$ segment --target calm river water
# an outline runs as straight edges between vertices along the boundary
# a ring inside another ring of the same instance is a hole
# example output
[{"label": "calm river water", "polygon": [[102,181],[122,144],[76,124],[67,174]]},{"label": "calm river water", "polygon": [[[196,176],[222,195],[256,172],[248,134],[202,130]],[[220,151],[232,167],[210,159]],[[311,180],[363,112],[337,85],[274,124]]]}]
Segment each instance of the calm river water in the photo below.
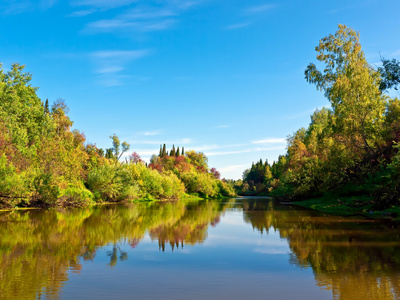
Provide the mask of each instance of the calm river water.
[{"label": "calm river water", "polygon": [[279,205],[265,198],[235,198],[235,199],[132,204],[128,206],[107,206],[81,209],[13,212],[0,212],[0,299],[240,299],[400,299],[400,228],[398,224],[387,221],[374,221],[359,217],[348,218],[329,216],[289,206]]}]

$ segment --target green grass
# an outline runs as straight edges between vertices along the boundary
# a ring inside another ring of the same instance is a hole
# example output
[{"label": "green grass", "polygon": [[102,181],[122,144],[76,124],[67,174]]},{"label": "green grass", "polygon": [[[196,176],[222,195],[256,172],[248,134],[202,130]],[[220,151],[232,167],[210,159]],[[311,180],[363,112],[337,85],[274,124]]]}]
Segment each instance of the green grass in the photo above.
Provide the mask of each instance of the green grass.
[{"label": "green grass", "polygon": [[[363,206],[359,207],[353,207],[342,204],[343,203],[351,205],[358,204],[371,201],[372,197],[364,195],[354,196],[340,196],[336,194],[325,194],[324,196],[300,201],[296,201],[292,202],[293,205],[312,209],[330,214],[347,216],[354,215],[364,215],[371,218],[385,218],[393,216],[393,214],[397,214],[396,219],[400,220],[400,206],[392,206],[391,208],[381,211],[376,211],[372,210],[373,204],[367,204]],[[337,200],[339,199],[342,203]]]}]

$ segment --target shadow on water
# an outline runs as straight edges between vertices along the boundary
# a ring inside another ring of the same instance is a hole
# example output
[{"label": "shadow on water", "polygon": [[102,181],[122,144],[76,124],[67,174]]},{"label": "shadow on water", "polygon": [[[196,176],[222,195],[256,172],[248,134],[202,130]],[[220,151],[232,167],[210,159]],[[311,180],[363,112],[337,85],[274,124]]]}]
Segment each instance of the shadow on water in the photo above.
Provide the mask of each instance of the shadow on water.
[{"label": "shadow on water", "polygon": [[279,232],[279,236],[287,241],[290,250],[288,262],[296,268],[313,270],[315,281],[320,288],[330,290],[334,299],[395,299],[400,297],[400,248],[398,223],[387,221],[373,221],[357,217],[351,218],[332,216],[284,205],[280,205],[267,198],[244,197],[218,201],[143,203],[126,206],[93,207],[82,209],[35,211],[0,213],[0,299],[21,299],[56,298],[69,279],[69,274],[81,272],[84,261],[93,261],[98,250],[107,245],[111,247],[107,254],[109,267],[112,268],[129,260],[129,253],[119,246],[123,242],[133,248],[137,247],[147,234],[152,241],[157,242],[161,252],[169,248],[173,251],[188,245],[194,246],[205,243],[210,227],[218,227],[225,214],[239,212],[243,214],[243,226],[250,226],[262,235],[268,235],[270,231]]}]

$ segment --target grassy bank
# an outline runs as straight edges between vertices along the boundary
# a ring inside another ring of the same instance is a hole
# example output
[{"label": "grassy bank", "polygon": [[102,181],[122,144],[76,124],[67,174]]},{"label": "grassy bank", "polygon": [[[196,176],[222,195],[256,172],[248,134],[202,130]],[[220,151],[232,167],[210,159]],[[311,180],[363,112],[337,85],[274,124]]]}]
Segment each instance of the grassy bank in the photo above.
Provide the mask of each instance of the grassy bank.
[{"label": "grassy bank", "polygon": [[385,210],[380,211],[372,210],[373,204],[372,197],[366,196],[339,196],[336,194],[327,194],[321,197],[298,201],[291,202],[292,205],[298,206],[315,210],[330,214],[347,216],[358,215],[363,215],[369,218],[388,218],[400,220],[400,206],[392,206]]}]

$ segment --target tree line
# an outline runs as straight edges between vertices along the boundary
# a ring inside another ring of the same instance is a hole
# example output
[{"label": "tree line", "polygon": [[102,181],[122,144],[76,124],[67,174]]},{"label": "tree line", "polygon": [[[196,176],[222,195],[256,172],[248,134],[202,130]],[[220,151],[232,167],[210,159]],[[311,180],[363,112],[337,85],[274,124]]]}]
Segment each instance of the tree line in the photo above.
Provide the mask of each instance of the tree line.
[{"label": "tree line", "polygon": [[325,108],[314,111],[308,128],[301,128],[288,137],[287,152],[272,164],[260,161],[244,172],[242,180],[233,183],[238,193],[247,194],[267,193],[292,200],[298,200],[322,196],[330,193],[336,196],[366,196],[375,209],[383,209],[399,204],[400,194],[400,100],[396,97],[389,97],[388,90],[392,88],[396,89],[400,82],[400,62],[394,59],[390,60],[382,58],[382,66],[378,68],[371,66],[367,61],[361,47],[358,33],[344,25],[339,25],[336,32],[321,39],[316,49],[318,65],[310,62],[305,71],[305,80],[316,86],[317,90],[322,91],[329,102],[331,108]]},{"label": "tree line", "polygon": [[158,159],[152,158],[151,164],[147,165],[135,151],[122,162],[121,157],[131,148],[127,142],[121,142],[117,135],[111,135],[112,147],[106,150],[99,148],[94,144],[86,143],[85,135],[72,127],[73,123],[68,116],[68,108],[64,101],[58,100],[50,106],[48,100],[43,102],[36,94],[37,88],[31,86],[32,75],[24,70],[24,65],[13,64],[10,70],[5,72],[0,65],[0,207],[33,206],[55,206],[86,205],[106,201],[110,202],[129,201],[137,199],[179,199],[190,194],[203,197],[235,196],[233,189],[214,175],[217,170],[208,168],[206,155],[192,151],[185,152],[183,148],[175,150],[175,145],[170,152],[160,152]]}]

